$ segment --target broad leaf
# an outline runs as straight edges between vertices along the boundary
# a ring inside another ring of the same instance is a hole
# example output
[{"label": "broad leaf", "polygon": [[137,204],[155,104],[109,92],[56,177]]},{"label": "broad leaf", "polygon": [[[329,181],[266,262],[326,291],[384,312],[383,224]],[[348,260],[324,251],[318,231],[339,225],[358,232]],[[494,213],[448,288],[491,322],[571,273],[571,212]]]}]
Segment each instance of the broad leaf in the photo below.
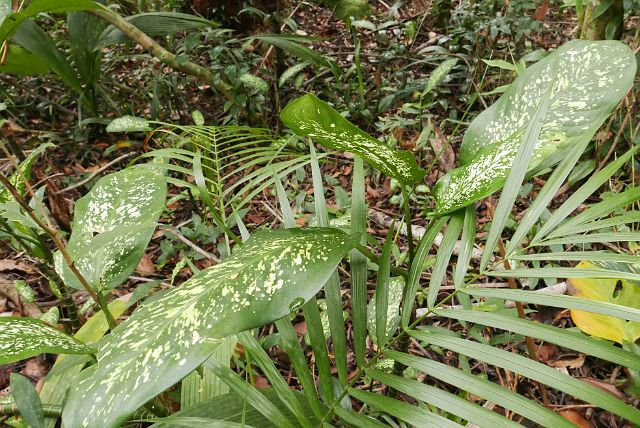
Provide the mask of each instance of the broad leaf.
[{"label": "broad leaf", "polygon": [[529,68],[513,82],[497,102],[478,116],[470,125],[463,139],[460,156],[461,167],[446,174],[434,188],[438,212],[444,213],[469,204],[493,193],[503,185],[511,167],[527,124],[532,118],[544,93],[553,84],[553,89],[549,107],[542,121],[542,128],[529,165],[529,172],[555,152],[554,161],[561,159],[561,151],[594,134],[632,85],[636,69],[636,62],[632,51],[624,44],[614,41],[589,41],[575,40],[566,44]]},{"label": "broad leaf", "polygon": [[95,350],[40,320],[29,318],[0,317],[0,365],[21,360],[44,353],[91,354]]},{"label": "broad leaf", "polygon": [[48,74],[51,70],[47,61],[40,57],[29,52],[17,45],[13,44],[8,46],[7,60],[5,64],[0,64],[0,73],[27,75],[27,76],[42,75]]},{"label": "broad leaf", "polygon": [[34,17],[40,13],[48,12],[49,13],[73,11],[97,8],[102,7],[97,3],[90,0],[34,0],[30,5],[20,12],[13,13],[6,16],[1,22],[0,29],[0,43],[11,37],[23,22],[27,19]]},{"label": "broad leaf", "polygon": [[122,422],[139,407],[151,398],[177,382],[205,361],[222,338],[281,318],[299,307],[316,294],[328,279],[342,258],[355,245],[350,237],[337,229],[316,228],[308,230],[296,229],[258,232],[224,262],[202,271],[182,285],[140,308],[101,342],[97,365],[85,370],[70,395],[63,413],[64,426],[114,427]]},{"label": "broad leaf", "polygon": [[[141,165],[108,175],[99,180],[89,193],[75,204],[73,230],[67,248],[76,266],[94,289],[103,290],[114,288],[122,283],[136,267],[141,259],[155,229],[157,221],[164,207],[166,195],[166,184],[164,176],[155,169]],[[55,256],[56,269],[68,285],[78,289],[83,288],[77,278],[66,265],[59,251]]]},{"label": "broad leaf", "polygon": [[44,428],[44,414],[41,401],[36,390],[30,380],[19,374],[15,373],[11,373],[10,378],[11,394],[15,401],[20,414],[29,427],[34,428]]},{"label": "broad leaf", "polygon": [[[640,309],[640,286],[636,283],[621,279],[601,279],[573,278],[568,280],[569,290],[574,295],[586,299],[605,302]],[[620,343],[634,343],[640,336],[640,322],[629,321],[604,315],[571,309],[571,317],[575,324],[585,333]],[[581,262],[575,267],[580,268],[595,268],[596,266],[588,262]]]},{"label": "broad leaf", "polygon": [[152,131],[149,122],[145,119],[128,115],[126,115],[112,120],[106,128],[106,132],[145,132]]},{"label": "broad leaf", "polygon": [[353,153],[361,157],[380,171],[406,185],[412,184],[422,179],[426,172],[418,167],[415,159],[411,153],[395,150],[350,123],[328,104],[311,94],[307,94],[289,103],[281,113],[280,117],[284,123],[298,135],[311,137],[321,144],[327,147]]}]

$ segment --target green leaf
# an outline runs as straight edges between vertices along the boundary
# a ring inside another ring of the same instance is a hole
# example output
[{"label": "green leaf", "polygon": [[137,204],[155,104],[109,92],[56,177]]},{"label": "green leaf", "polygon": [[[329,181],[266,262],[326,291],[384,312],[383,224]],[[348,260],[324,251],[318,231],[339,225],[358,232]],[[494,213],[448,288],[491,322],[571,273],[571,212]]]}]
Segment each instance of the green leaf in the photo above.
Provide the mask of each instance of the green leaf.
[{"label": "green leaf", "polygon": [[602,184],[606,182],[627,162],[640,150],[640,146],[636,146],[625,153],[617,159],[611,162],[601,170],[592,176],[561,205],[542,226],[531,241],[531,245],[536,245],[544,237],[564,220],[582,203],[598,189]]},{"label": "green leaf", "polygon": [[43,353],[92,354],[95,350],[40,320],[29,318],[0,317],[0,365],[22,360]]},{"label": "green leaf", "polygon": [[[211,420],[217,420],[235,423],[245,423],[245,426],[252,426],[262,428],[272,428],[276,426],[266,418],[248,402],[242,393],[232,392],[197,404],[187,410],[179,411],[170,417],[189,418],[205,418]],[[303,394],[297,391],[292,391],[292,399],[296,401],[296,405],[304,409],[304,413],[309,422],[318,423],[307,404]],[[293,418],[286,408],[282,407],[282,403],[279,399],[277,391],[272,388],[259,389],[260,393],[275,405],[280,407],[287,417]],[[151,427],[156,428],[176,428],[181,426],[169,420],[160,420]]]},{"label": "green leaf", "polygon": [[444,234],[442,242],[436,256],[436,260],[431,275],[427,300],[429,309],[435,305],[440,288],[445,278],[449,265],[450,259],[459,236],[463,228],[464,220],[466,214],[466,210],[460,210],[453,214]]},{"label": "green leaf", "polygon": [[317,52],[298,42],[299,38],[291,38],[291,36],[274,34],[272,35],[265,35],[253,36],[251,37],[275,46],[291,54],[308,63],[314,64],[319,67],[323,67],[332,70],[338,66],[332,61],[328,59],[322,54]]},{"label": "green leaf", "polygon": [[[348,382],[347,367],[347,353],[346,336],[340,280],[336,269],[324,287],[325,298],[327,305],[327,313],[328,317],[334,356],[334,364],[337,370],[340,383],[345,388]],[[312,172],[313,192],[317,223],[321,227],[329,227],[329,219],[322,179],[322,175],[318,161],[318,157],[312,143],[310,143],[311,167]]]},{"label": "green leaf", "polygon": [[202,271],[185,283],[138,309],[101,342],[97,364],[85,370],[71,393],[63,412],[63,423],[67,426],[89,426],[116,427],[145,402],[174,384],[206,360],[222,338],[279,319],[298,308],[322,287],[342,258],[355,245],[347,235],[336,229],[315,228],[310,230],[296,229],[258,232],[224,262]]},{"label": "green leaf", "polygon": [[568,428],[575,426],[561,416],[529,399],[482,377],[470,374],[463,371],[436,361],[394,351],[386,351],[387,356],[399,362],[449,384],[453,385],[462,390],[486,399],[500,406],[518,413],[539,424],[546,427],[561,427]]},{"label": "green leaf", "polygon": [[82,85],[78,78],[78,76],[63,52],[59,50],[55,43],[36,23],[31,20],[26,20],[20,27],[16,33],[12,38],[13,42],[21,46],[34,55],[40,58],[40,61],[46,61],[51,69],[62,81],[80,95],[83,91]]},{"label": "green leaf", "polygon": [[361,130],[349,122],[328,104],[311,94],[307,94],[289,103],[282,112],[280,116],[284,124],[294,131],[298,135],[311,137],[326,147],[354,153],[387,175],[394,178],[403,184],[410,185],[422,179],[426,172],[418,167],[414,156],[410,153],[395,150]]},{"label": "green leaf", "polygon": [[403,327],[408,326],[411,316],[416,295],[418,291],[420,278],[423,270],[423,267],[433,243],[437,235],[448,220],[448,217],[443,217],[432,220],[421,240],[414,257],[409,274],[409,278],[406,286],[403,301],[403,305],[401,322]]},{"label": "green leaf", "polygon": [[39,75],[45,75],[51,72],[51,69],[47,61],[40,57],[29,52],[17,45],[13,44],[8,46],[7,59],[6,64],[0,64],[0,72],[10,74],[18,74],[30,76]]},{"label": "green leaf", "polygon": [[[375,323],[376,341],[378,346],[381,347],[385,345],[389,336],[389,322],[388,309],[391,305],[389,304],[390,284],[391,248],[393,242],[393,237],[395,230],[392,224],[388,231],[381,256],[377,275],[375,295],[375,307],[380,309],[376,310]],[[392,316],[397,315],[392,312]]]},{"label": "green leaf", "polygon": [[[119,286],[135,269],[143,255],[156,227],[156,223],[164,208],[166,195],[166,184],[164,176],[155,169],[140,165],[107,175],[99,180],[87,195],[77,201],[74,210],[74,226],[67,247],[76,267],[95,290],[106,290]],[[74,288],[83,289],[82,285],[64,262],[61,254],[57,252],[55,256],[56,269],[68,285]]]},{"label": "green leaf", "polygon": [[511,71],[516,71],[517,69],[515,65],[504,60],[490,60],[482,59],[483,62],[489,66]]},{"label": "green leaf", "polygon": [[[359,250],[353,250],[350,255],[350,272],[352,277],[351,286],[351,296],[352,318],[354,341],[354,351],[358,366],[363,367],[365,360],[366,345],[367,307],[367,282],[368,278],[367,265],[367,259]],[[366,245],[367,213],[364,166],[361,158],[357,157],[354,162],[352,181],[351,234],[359,237],[361,245]]]},{"label": "green leaf", "polygon": [[356,412],[352,410],[346,410],[339,407],[335,407],[334,410],[337,416],[346,422],[351,426],[358,428],[382,428],[389,426],[372,418],[363,414]]},{"label": "green leaf", "polygon": [[[388,304],[379,306],[375,298],[368,304],[367,309],[368,326],[369,334],[372,339],[379,347],[377,336],[377,324],[379,316],[386,319],[385,327],[387,339],[393,335],[400,321],[400,306],[403,295],[405,283],[403,277],[390,277],[388,287]],[[377,311],[377,307],[386,308],[386,314],[382,311]],[[376,287],[376,293],[379,291]]]},{"label": "green leaf", "polygon": [[152,130],[152,129],[149,123],[146,119],[127,115],[112,120],[106,128],[106,132],[147,132]]},{"label": "green leaf", "polygon": [[0,30],[0,43],[11,37],[26,19],[34,17],[40,13],[55,13],[82,10],[92,9],[101,7],[101,5],[91,0],[34,0],[30,5],[20,12],[13,13],[7,16],[1,21]]},{"label": "green leaf", "polygon": [[11,373],[10,380],[11,394],[15,401],[20,414],[26,423],[32,428],[44,428],[44,414],[41,402],[37,392],[30,380],[23,376],[16,373]]},{"label": "green leaf", "polygon": [[417,427],[459,428],[462,426],[450,420],[424,409],[380,394],[363,391],[353,388],[349,388],[349,395],[377,409],[400,419]]},{"label": "green leaf", "polygon": [[263,395],[258,390],[229,368],[220,364],[211,358],[205,362],[205,367],[212,371],[215,375],[219,377],[234,391],[269,420],[274,423],[277,427],[288,428],[294,428],[288,418],[280,411],[279,406],[277,406]]},{"label": "green leaf", "polygon": [[[438,315],[453,319],[466,321],[496,328],[535,338],[615,363],[636,370],[640,370],[640,360],[633,354],[620,348],[615,347],[606,342],[592,339],[585,335],[568,330],[492,312],[467,310],[438,310],[433,311]],[[606,317],[615,320],[619,319]]]},{"label": "green leaf", "polygon": [[476,296],[518,301],[534,304],[560,308],[581,310],[601,314],[632,321],[640,322],[640,310],[628,307],[605,302],[600,302],[569,296],[520,290],[494,289],[467,288],[460,290],[464,293]]},{"label": "green leaf", "polygon": [[295,393],[289,386],[276,367],[273,361],[255,337],[249,332],[244,331],[238,335],[241,343],[261,370],[264,375],[272,386],[274,391],[280,400],[295,417],[300,425],[305,428],[311,428],[309,417],[305,412],[304,408],[298,400]]},{"label": "green leaf", "polygon": [[573,40],[529,68],[513,82],[496,103],[479,115],[470,125],[463,139],[460,156],[461,167],[449,172],[433,187],[439,213],[445,213],[474,202],[498,190],[504,183],[518,151],[526,126],[532,119],[545,92],[553,88],[549,108],[541,119],[541,132],[528,163],[527,171],[531,172],[545,159],[554,154],[554,160],[560,160],[562,151],[592,136],[619,102],[632,84],[636,69],[636,63],[632,52],[626,45],[615,41],[593,41]]},{"label": "green leaf", "polygon": [[[149,36],[164,36],[196,29],[217,26],[215,22],[193,15],[175,12],[151,12],[149,13],[143,13],[124,18],[130,23]],[[128,43],[130,40],[122,31],[110,24],[102,33],[93,49],[97,50],[120,43]]]},{"label": "green leaf", "polygon": [[443,81],[456,64],[458,60],[455,58],[443,61],[436,69],[432,71],[430,75],[426,85],[421,95],[423,97],[428,94]]},{"label": "green leaf", "polygon": [[503,417],[468,400],[433,386],[427,385],[421,382],[407,379],[397,376],[374,370],[367,370],[366,373],[373,378],[399,391],[424,402],[435,406],[447,412],[460,417],[481,427],[520,427],[520,425]]},{"label": "green leaf", "polygon": [[543,383],[579,399],[595,405],[636,423],[640,423],[640,410],[632,408],[613,396],[597,387],[562,373],[555,369],[534,361],[526,357],[486,345],[447,335],[438,334],[415,331],[409,333],[417,339],[467,356],[520,374]]}]

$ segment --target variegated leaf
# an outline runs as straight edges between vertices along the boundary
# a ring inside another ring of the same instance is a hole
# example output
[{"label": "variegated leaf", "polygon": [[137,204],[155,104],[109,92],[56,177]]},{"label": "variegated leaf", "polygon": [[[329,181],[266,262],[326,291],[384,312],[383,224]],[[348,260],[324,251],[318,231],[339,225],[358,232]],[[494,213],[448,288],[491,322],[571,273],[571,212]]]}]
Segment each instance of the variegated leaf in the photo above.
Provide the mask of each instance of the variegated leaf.
[{"label": "variegated leaf", "polygon": [[632,85],[636,69],[636,62],[632,51],[623,43],[615,41],[591,41],[575,40],[566,44],[529,68],[514,81],[496,103],[479,115],[470,125],[463,139],[460,156],[461,167],[446,174],[437,184],[434,189],[438,213],[447,213],[487,196],[502,187],[518,150],[525,128],[533,116],[547,88],[553,84],[552,97],[542,126],[534,156],[529,166],[529,172],[553,154],[555,163],[561,159],[562,150],[586,138],[591,138]]},{"label": "variegated leaf", "polygon": [[146,132],[151,131],[151,127],[149,123],[146,119],[132,116],[126,115],[112,120],[106,128],[106,131],[111,133],[120,132]]},{"label": "variegated leaf", "polygon": [[0,317],[0,365],[6,364],[28,358],[43,353],[89,354],[96,351],[81,342],[49,325],[43,321],[31,318]]},{"label": "variegated leaf", "polygon": [[[595,278],[569,278],[568,283],[570,294],[591,300],[617,304],[640,309],[640,284],[621,279]],[[614,341],[621,344],[628,343],[634,343],[640,336],[640,323],[589,312],[575,310],[571,310],[572,319],[579,329],[588,334]],[[592,263],[583,261],[578,264],[576,268],[593,269],[600,267]]]},{"label": "variegated leaf", "polygon": [[392,148],[368,134],[349,122],[327,103],[310,94],[307,94],[289,103],[282,112],[280,116],[283,122],[298,135],[311,137],[321,144],[327,147],[353,153],[361,157],[380,171],[406,185],[412,184],[422,179],[426,172],[418,167],[414,157],[410,152],[399,151]]},{"label": "variegated leaf", "polygon": [[258,232],[224,262],[204,270],[182,285],[149,304],[144,305],[101,342],[97,364],[85,370],[70,395],[63,411],[63,422],[66,427],[115,427],[151,398],[177,382],[205,361],[222,338],[279,319],[299,307],[321,289],[345,254],[354,247],[354,242],[348,235],[336,229],[315,228],[307,230],[295,229]]},{"label": "variegated leaf", "polygon": [[[99,180],[89,193],[77,201],[74,211],[74,220],[72,232],[67,248],[76,266],[94,289],[99,290],[111,289],[121,284],[137,266],[149,242],[165,204],[166,192],[166,180],[158,170],[141,165],[108,175]],[[78,289],[84,288],[66,265],[59,251],[55,256],[56,269],[68,285]]]}]

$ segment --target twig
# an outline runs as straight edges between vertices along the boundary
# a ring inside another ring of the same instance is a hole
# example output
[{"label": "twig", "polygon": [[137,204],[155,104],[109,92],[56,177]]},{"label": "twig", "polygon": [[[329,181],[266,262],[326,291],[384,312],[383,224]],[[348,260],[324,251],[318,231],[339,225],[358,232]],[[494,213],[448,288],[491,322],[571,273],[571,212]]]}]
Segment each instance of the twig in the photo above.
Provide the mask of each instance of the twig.
[{"label": "twig", "polygon": [[79,187],[89,182],[99,174],[120,161],[136,154],[132,152],[120,156],[104,165],[95,171],[86,178],[75,184],[65,188],[57,191],[55,194],[61,194]]},{"label": "twig", "polygon": [[86,11],[105,20],[121,31],[128,37],[140,45],[152,55],[160,61],[176,70],[189,74],[201,80],[219,92],[228,99],[232,97],[230,86],[207,68],[189,61],[178,57],[173,53],[164,48],[150,37],[117,13],[102,5],[100,9],[90,9]]},{"label": "twig", "polygon": [[[383,213],[369,207],[368,212],[369,217],[375,220],[379,224],[385,227],[390,227],[393,221],[392,218]],[[422,226],[418,225],[413,225],[411,226],[413,237],[420,240],[425,233],[426,229]],[[478,248],[474,248],[472,252],[472,259],[477,260],[481,258],[483,251]],[[434,240],[434,245],[438,247],[441,245],[443,238],[443,234],[439,232]],[[396,229],[402,234],[406,236],[407,232],[406,224],[396,225]],[[458,256],[461,246],[460,241],[457,241],[454,247],[453,254]]]},{"label": "twig", "polygon": [[204,250],[191,241],[183,235],[177,230],[172,227],[166,227],[162,230],[172,235],[188,246],[194,251],[199,254],[208,259],[217,262],[221,261],[214,255]]},{"label": "twig", "polygon": [[[53,228],[48,226],[37,216],[32,208],[24,199],[10,181],[2,174],[0,174],[0,182],[6,187],[16,200],[41,229],[45,231],[51,238],[63,257],[66,264],[95,302],[100,302],[98,296],[84,277],[75,266],[73,260],[67,251],[65,246],[57,232]],[[116,324],[106,305],[100,304],[101,309],[104,313],[111,329],[115,328]]]}]

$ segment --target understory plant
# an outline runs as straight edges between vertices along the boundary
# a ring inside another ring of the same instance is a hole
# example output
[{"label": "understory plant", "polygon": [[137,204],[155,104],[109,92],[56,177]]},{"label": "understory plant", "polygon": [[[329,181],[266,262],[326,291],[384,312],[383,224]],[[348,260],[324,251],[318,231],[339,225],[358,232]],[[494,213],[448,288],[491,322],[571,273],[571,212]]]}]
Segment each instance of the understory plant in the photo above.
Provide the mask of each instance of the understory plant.
[{"label": "understory plant", "polygon": [[[632,85],[637,68],[632,50],[618,42],[572,41],[522,72],[496,103],[471,122],[462,142],[459,167],[447,173],[432,190],[436,203],[417,247],[412,236],[413,215],[409,196],[426,174],[410,153],[397,151],[357,128],[326,103],[310,94],[294,100],[281,112],[281,119],[294,133],[330,149],[354,154],[350,222],[334,228],[329,218],[317,153],[309,146],[315,206],[314,227],[298,228],[282,181],[287,169],[271,170],[284,228],[249,232],[242,225],[226,260],[195,273],[187,282],[143,300],[128,318],[116,325],[119,315],[141,295],[107,303],[108,291],[123,283],[142,256],[163,208],[168,176],[153,163],[129,168],[101,179],[76,205],[72,235],[67,245],[60,245],[55,269],[68,285],[94,294],[102,309],[73,337],[31,318],[0,318],[0,364],[47,352],[63,354],[47,378],[39,396],[18,378],[12,382],[13,402],[1,407],[2,413],[18,412],[31,426],[53,426],[59,417],[65,427],[116,427],[129,422],[152,422],[157,426],[358,426],[512,426],[536,424],[548,427],[574,426],[553,410],[548,387],[605,410],[633,424],[640,424],[640,411],[632,403],[537,361],[536,348],[541,341],[555,344],[628,368],[629,385],[640,368],[635,344],[621,348],[607,340],[529,320],[527,314],[539,307],[565,308],[635,323],[640,322],[640,310],[621,303],[534,291],[536,279],[621,279],[627,287],[639,287],[638,258],[614,251],[592,250],[596,245],[639,240],[638,232],[618,232],[639,220],[636,211],[621,214],[619,210],[640,200],[639,188],[631,187],[596,203],[591,197],[638,152],[634,148],[588,178],[566,201],[553,210],[548,207],[595,134]],[[392,260],[395,231],[392,227],[381,249],[368,238],[364,162],[401,184],[405,214],[396,222],[407,227],[408,259],[400,266]],[[190,140],[190,147],[165,152],[172,157],[198,166],[215,159],[211,144],[216,128],[199,125],[173,134]],[[506,227],[524,181],[535,174],[547,179],[523,216],[509,231]],[[477,240],[476,203],[501,189],[483,247]],[[284,349],[294,370],[298,389],[293,391],[264,348],[274,345]],[[529,397],[481,375],[504,372],[530,381]],[[339,266],[348,260],[351,329],[345,327]],[[308,359],[291,322],[291,314],[303,314],[314,359]],[[174,390],[180,389],[181,410],[172,414],[162,402]],[[506,277],[510,288],[477,287],[481,278]],[[278,338],[267,347],[258,331],[275,322]],[[500,348],[491,338],[493,331],[503,331],[513,345],[512,352]],[[200,198],[217,184],[214,164],[208,181],[201,172]],[[441,235],[427,284],[422,282],[427,260]],[[251,381],[257,368],[271,386],[259,391]],[[120,130],[144,130],[144,121],[119,121]],[[231,355],[239,342],[246,358],[233,358],[239,373],[230,368]],[[228,208],[213,202],[211,208],[223,223]],[[375,267],[375,288],[370,298],[368,267]],[[448,351],[454,364],[442,364],[434,356]],[[38,215],[24,203],[20,206],[41,228]],[[426,305],[416,309],[416,295],[426,294]],[[460,329],[447,329],[447,319],[458,322]],[[453,287],[442,287],[449,273]],[[24,202],[17,189],[12,197]],[[574,267],[579,260],[592,263]],[[316,297],[322,290],[324,305]],[[414,380],[411,372],[425,375]]]}]

